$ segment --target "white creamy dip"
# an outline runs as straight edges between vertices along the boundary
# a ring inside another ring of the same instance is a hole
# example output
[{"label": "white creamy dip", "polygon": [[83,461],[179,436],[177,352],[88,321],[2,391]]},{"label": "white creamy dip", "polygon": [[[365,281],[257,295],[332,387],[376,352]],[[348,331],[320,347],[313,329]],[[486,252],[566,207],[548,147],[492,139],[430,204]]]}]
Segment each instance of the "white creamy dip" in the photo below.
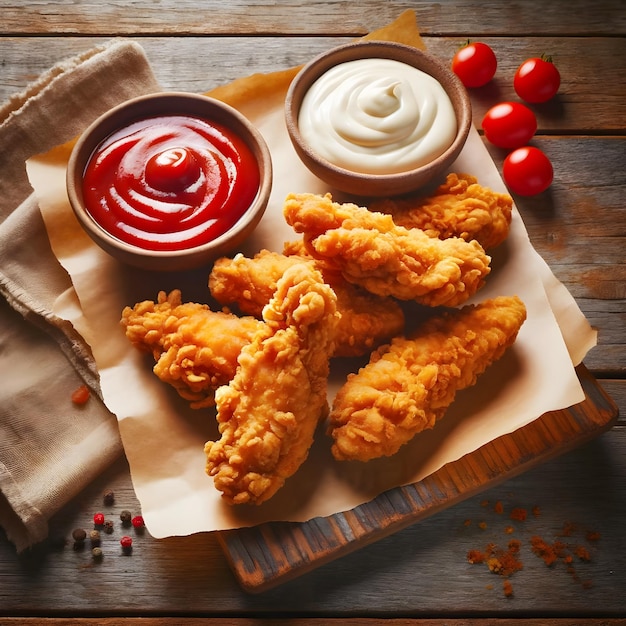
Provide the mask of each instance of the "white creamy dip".
[{"label": "white creamy dip", "polygon": [[442,154],[453,142],[458,127],[452,102],[443,87],[435,78],[405,63],[386,58],[366,58],[346,62],[333,67],[316,80],[304,96],[298,119],[299,130],[303,138],[315,152],[328,161],[345,169],[368,174],[388,174],[401,172],[426,164]]}]

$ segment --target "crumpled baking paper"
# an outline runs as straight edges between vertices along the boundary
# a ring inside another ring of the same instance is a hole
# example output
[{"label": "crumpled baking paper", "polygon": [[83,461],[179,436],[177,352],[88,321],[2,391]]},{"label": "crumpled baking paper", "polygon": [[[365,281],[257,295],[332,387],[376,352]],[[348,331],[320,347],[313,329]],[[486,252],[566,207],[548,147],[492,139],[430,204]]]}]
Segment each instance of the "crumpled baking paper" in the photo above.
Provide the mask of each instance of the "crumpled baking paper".
[{"label": "crumpled baking paper", "polygon": [[[307,461],[271,500],[259,506],[228,506],[205,473],[204,442],[218,436],[213,410],[194,411],[152,373],[152,360],[129,345],[119,321],[123,307],[145,299],[156,300],[158,291],[181,288],[184,301],[211,302],[207,284],[210,267],[180,274],[161,274],[125,267],[100,250],[79,227],[68,203],[65,187],[65,170],[71,142],[27,161],[28,176],[36,193],[54,253],[70,275],[73,285],[55,304],[55,314],[70,321],[90,345],[98,368],[104,401],[117,419],[135,490],[150,534],[159,537],[236,528],[269,521],[302,521],[354,508],[389,488],[418,481],[440,468],[502,435],[517,430],[548,411],[561,409],[582,401],[585,397],[574,369],[597,339],[572,297],[533,248],[519,213],[515,208],[509,240],[492,252],[492,270],[485,287],[471,300],[475,302],[499,295],[518,294],[527,305],[528,317],[512,349],[471,388],[458,393],[456,401],[434,428],[417,436],[395,456],[366,463],[334,461],[330,453],[330,441],[320,427]],[[236,102],[239,109],[256,124],[269,146],[274,166],[274,185],[266,215],[241,251],[250,256],[262,248],[281,251],[284,241],[298,238],[282,217],[282,203],[289,192],[325,193],[330,190],[301,164],[288,138],[283,117],[283,103],[289,73],[278,81],[274,92],[265,88],[260,98],[249,88],[259,77],[237,81],[235,92],[246,94]],[[506,188],[477,131],[473,127],[465,147],[450,171],[473,174],[484,185],[506,193]],[[330,401],[349,371],[354,371],[363,361],[349,359],[333,362],[329,384]],[[336,192],[334,198],[341,201],[350,199]]]}]

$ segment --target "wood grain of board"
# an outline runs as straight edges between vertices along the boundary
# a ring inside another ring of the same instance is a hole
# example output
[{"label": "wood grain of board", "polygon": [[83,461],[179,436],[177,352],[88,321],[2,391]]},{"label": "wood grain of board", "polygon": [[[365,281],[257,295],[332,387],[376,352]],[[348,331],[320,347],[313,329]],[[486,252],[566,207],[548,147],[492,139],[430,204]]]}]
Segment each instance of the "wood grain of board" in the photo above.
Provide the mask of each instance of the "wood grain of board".
[{"label": "wood grain of board", "polygon": [[371,501],[348,511],[299,523],[267,523],[252,527],[217,533],[233,572],[242,587],[252,593],[264,591],[411,525],[461,501],[588,441],[613,425],[619,414],[617,406],[582,364],[576,369],[585,394],[585,401],[565,409],[547,413],[521,429],[498,438],[456,461],[447,464],[420,482],[392,489],[381,494]]},{"label": "wood grain of board", "polygon": [[567,9],[575,19],[563,20],[563,4],[559,2],[547,3],[542,0],[527,0],[515,4],[512,12],[503,9],[500,2],[477,0],[443,0],[436,3],[419,0],[362,0],[357,3],[338,0],[289,0],[282,2],[231,0],[227,3],[217,0],[165,0],[149,3],[139,0],[113,0],[104,4],[93,0],[74,2],[52,0],[44,3],[32,0],[1,0],[2,18],[0,33],[28,35],[33,32],[52,34],[96,34],[105,33],[128,34],[232,34],[234,23],[239,34],[271,34],[276,35],[325,33],[337,36],[363,34],[387,24],[405,10],[415,10],[422,34],[452,34],[467,38],[468,24],[473,24],[472,32],[480,35],[501,34],[503,18],[507,23],[507,33],[528,37],[546,33],[575,36],[584,28],[585,35],[625,32],[626,16],[619,2],[590,2],[586,0],[568,0]]},{"label": "wood grain of board", "polygon": [[[548,50],[558,64],[563,77],[560,92],[554,100],[532,108],[537,116],[539,134],[546,133],[624,134],[624,120],[626,116],[626,69],[622,61],[626,55],[626,38],[600,37],[584,37],[558,38],[536,37],[531,39],[500,36],[483,38],[494,50],[499,59],[497,74],[489,86],[471,91],[474,123],[479,127],[486,110],[497,101],[517,99],[511,79],[519,63],[526,57]],[[352,38],[310,37],[173,37],[161,38],[149,36],[133,38],[144,48],[157,78],[164,89],[203,92],[245,75],[258,72],[269,72],[298,65],[335,45],[348,42]],[[109,39],[109,37],[16,37],[0,38],[3,77],[0,87],[0,100],[5,100],[50,66],[51,59],[59,60],[78,54]],[[451,59],[459,44],[459,37],[422,37],[427,49],[443,61]],[[614,76],[614,80],[606,82],[606,75]]]}]

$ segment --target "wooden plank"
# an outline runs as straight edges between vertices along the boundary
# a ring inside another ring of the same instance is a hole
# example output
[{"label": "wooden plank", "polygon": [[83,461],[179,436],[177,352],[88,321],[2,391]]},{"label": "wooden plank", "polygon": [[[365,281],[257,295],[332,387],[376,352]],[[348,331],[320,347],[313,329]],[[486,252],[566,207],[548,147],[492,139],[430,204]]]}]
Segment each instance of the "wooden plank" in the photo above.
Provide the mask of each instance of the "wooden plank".
[{"label": "wooden plank", "polygon": [[248,592],[264,591],[383,538],[491,487],[590,440],[613,425],[619,413],[617,406],[598,384],[583,365],[577,371],[586,396],[583,402],[567,409],[547,413],[523,428],[499,438],[457,461],[450,463],[418,483],[393,489],[350,511],[301,523],[274,523],[217,533],[230,565],[241,586]]},{"label": "wooden plank", "polygon": [[[211,618],[211,623],[215,626],[306,626],[469,626],[475,625],[480,626],[624,626],[626,619],[618,618],[505,618],[448,618],[444,619],[428,618],[382,618],[350,617],[328,618],[272,618],[269,622],[266,618],[226,617]],[[22,617],[0,617],[0,626],[71,626],[77,624],[84,626],[119,626],[121,618],[115,617],[87,618],[81,617],[48,617],[44,618]],[[123,617],[124,626],[204,626],[208,622],[206,617]]]},{"label": "wooden plank", "polygon": [[[510,9],[503,10],[501,2],[474,0],[445,0],[441,2],[361,0],[357,2],[289,0],[285,2],[231,0],[227,3],[217,0],[163,0],[157,3],[147,3],[140,0],[114,0],[104,3],[87,0],[72,4],[62,0],[42,2],[2,0],[2,33],[28,35],[33,33],[94,35],[106,33],[141,35],[181,33],[194,34],[317,34],[358,35],[383,26],[409,8],[416,12],[423,34],[465,36],[468,23],[475,22],[477,34],[485,35],[506,33],[510,35],[529,36],[540,34],[575,35],[583,32],[588,35],[609,33],[622,34],[626,31],[626,19],[619,3],[612,0],[601,0],[591,3],[586,0],[570,0],[567,5],[568,19],[563,19],[563,4],[533,0],[517,3]],[[341,20],[336,18],[340,10]]]},{"label": "wooden plank", "polygon": [[[625,134],[623,121],[626,117],[626,68],[622,61],[626,56],[626,38],[599,37],[595,38],[576,38],[553,37],[525,38],[500,37],[483,39],[495,49],[499,62],[496,78],[488,86],[471,91],[474,123],[479,127],[486,110],[497,101],[518,99],[513,89],[512,78],[517,67],[526,57],[548,52],[553,56],[562,73],[562,85],[558,96],[549,102],[532,108],[537,114],[539,134],[570,133],[575,129],[577,134]],[[259,72],[269,72],[297,65],[336,45],[350,41],[349,37],[254,37],[173,37],[163,38],[146,37],[136,39],[144,48],[157,78],[165,89],[202,92],[227,83],[243,75]],[[83,52],[93,46],[104,42],[107,38],[47,37],[0,37],[0,57],[4,65],[0,82],[0,101],[4,101],[34,80],[54,62]],[[460,37],[433,38],[425,36],[424,41],[430,51],[444,61],[450,61],[459,44]],[[468,31],[466,37],[473,37],[474,33]]]}]

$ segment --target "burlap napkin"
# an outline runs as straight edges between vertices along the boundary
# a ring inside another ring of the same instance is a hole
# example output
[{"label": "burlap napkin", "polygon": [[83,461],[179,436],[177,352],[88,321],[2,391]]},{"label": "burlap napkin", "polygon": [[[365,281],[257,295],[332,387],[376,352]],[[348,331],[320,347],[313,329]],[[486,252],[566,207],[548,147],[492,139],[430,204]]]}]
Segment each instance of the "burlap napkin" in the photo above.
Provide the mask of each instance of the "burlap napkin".
[{"label": "burlap napkin", "polygon": [[[122,451],[117,422],[99,399],[98,376],[87,346],[69,323],[52,314],[54,301],[72,288],[70,279],[50,249],[48,237],[25,170],[25,159],[71,139],[102,112],[131,97],[160,90],[141,47],[130,41],[114,40],[54,66],[23,92],[10,99],[0,109],[0,292],[5,297],[0,300],[0,524],[20,552],[47,536],[47,520],[116,458]],[[71,403],[71,392],[85,382],[92,390],[92,399],[81,408]]]}]

